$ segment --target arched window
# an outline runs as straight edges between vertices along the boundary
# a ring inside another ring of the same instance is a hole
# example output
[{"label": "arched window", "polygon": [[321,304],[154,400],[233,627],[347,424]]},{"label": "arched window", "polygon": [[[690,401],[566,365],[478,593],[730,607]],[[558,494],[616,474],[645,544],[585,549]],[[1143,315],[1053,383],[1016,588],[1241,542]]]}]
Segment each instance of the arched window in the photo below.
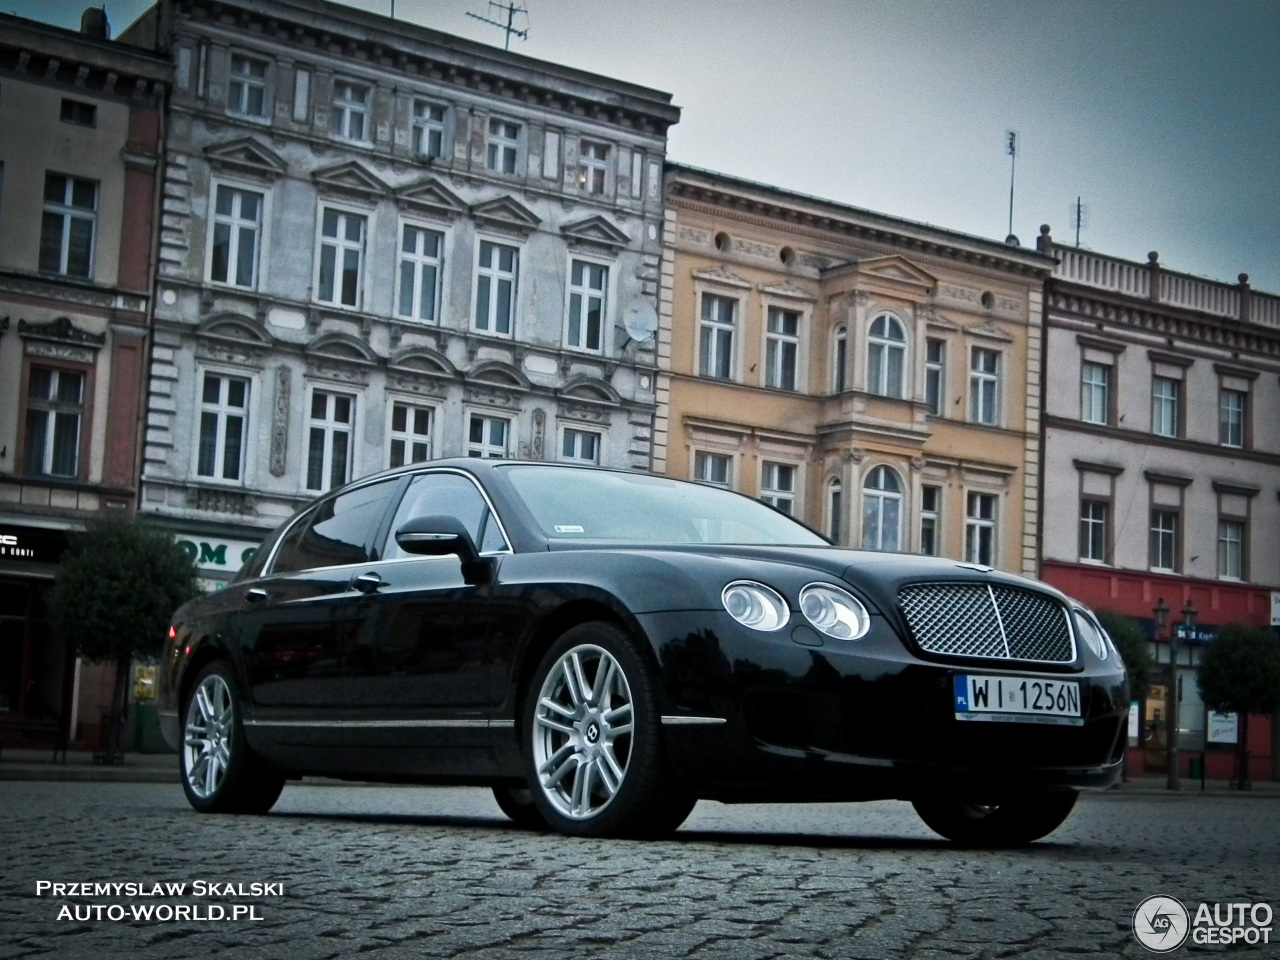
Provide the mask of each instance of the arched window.
[{"label": "arched window", "polygon": [[895,473],[886,466],[878,466],[868,474],[863,486],[863,515],[862,548],[867,550],[886,551],[899,551],[902,508],[902,487]]},{"label": "arched window", "polygon": [[905,366],[906,334],[902,321],[890,314],[880,314],[871,324],[868,343],[868,370],[867,383],[869,392],[885,396],[903,397],[903,375]]},{"label": "arched window", "polygon": [[841,544],[843,504],[842,485],[840,478],[832,478],[828,485],[828,537],[837,544]]},{"label": "arched window", "polygon": [[839,394],[845,391],[847,384],[847,330],[845,326],[840,326],[835,329],[832,354],[833,360],[832,380],[833,386],[833,393]]}]

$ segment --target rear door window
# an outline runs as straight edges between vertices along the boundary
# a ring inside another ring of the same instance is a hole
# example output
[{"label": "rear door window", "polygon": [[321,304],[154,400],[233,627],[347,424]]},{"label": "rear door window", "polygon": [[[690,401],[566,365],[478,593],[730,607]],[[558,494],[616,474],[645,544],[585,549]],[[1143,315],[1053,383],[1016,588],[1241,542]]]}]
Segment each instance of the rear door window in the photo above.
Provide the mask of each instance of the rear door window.
[{"label": "rear door window", "polygon": [[381,520],[400,481],[392,479],[355,488],[322,501],[307,518],[294,526],[282,541],[272,572],[278,574],[324,567],[363,563],[376,558],[371,549]]}]

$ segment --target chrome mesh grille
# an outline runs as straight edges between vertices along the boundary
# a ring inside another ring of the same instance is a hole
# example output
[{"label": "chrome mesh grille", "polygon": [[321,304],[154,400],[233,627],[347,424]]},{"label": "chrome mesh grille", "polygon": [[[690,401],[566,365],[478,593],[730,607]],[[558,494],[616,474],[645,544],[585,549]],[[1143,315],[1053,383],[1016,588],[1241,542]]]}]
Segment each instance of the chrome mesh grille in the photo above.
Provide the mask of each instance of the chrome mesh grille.
[{"label": "chrome mesh grille", "polygon": [[1048,596],[1007,586],[976,583],[930,583],[905,586],[899,592],[899,602],[916,643],[925,652],[949,656],[1000,659],[1034,662],[1068,663],[1075,659],[1075,650],[1064,607]]}]

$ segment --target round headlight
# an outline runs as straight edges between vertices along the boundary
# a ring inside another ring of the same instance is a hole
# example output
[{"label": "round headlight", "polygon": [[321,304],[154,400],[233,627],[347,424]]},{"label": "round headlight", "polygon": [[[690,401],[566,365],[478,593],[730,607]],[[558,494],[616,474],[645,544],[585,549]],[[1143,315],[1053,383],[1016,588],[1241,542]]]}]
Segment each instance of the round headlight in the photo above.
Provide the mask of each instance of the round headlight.
[{"label": "round headlight", "polygon": [[784,599],[775,591],[760,583],[742,580],[729,583],[722,592],[722,602],[727,612],[740,623],[750,628],[766,632],[779,630],[786,625],[790,617],[790,611]]},{"label": "round headlight", "polygon": [[856,640],[865,635],[870,628],[870,617],[864,605],[848,592],[832,585],[816,583],[804,587],[800,594],[800,605],[802,613],[819,632],[838,640]]},{"label": "round headlight", "polygon": [[1092,653],[1101,660],[1106,660],[1108,656],[1108,646],[1101,629],[1088,614],[1081,610],[1076,610],[1077,633],[1081,636]]}]

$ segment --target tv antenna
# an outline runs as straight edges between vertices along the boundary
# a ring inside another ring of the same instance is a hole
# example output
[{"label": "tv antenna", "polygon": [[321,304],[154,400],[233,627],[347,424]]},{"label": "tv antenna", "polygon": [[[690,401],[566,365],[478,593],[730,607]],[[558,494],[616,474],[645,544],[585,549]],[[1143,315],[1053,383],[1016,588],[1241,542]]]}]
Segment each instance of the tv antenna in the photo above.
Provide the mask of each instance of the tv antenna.
[{"label": "tv antenna", "polygon": [[1075,245],[1078,249],[1081,245],[1080,236],[1082,229],[1087,229],[1089,224],[1089,207],[1082,203],[1082,198],[1078,196],[1076,202],[1070,206],[1069,211],[1071,222],[1074,227],[1076,240]]},{"label": "tv antenna", "polygon": [[524,30],[514,28],[514,20],[517,13],[525,15],[527,24],[528,14],[527,8],[517,5],[515,0],[505,3],[498,0],[489,0],[488,6],[492,15],[495,9],[500,14],[505,14],[505,23],[500,19],[496,19],[492,16],[486,16],[470,12],[466,12],[467,16],[485,23],[499,28],[505,31],[504,49],[509,51],[511,36],[516,36],[523,40],[528,38],[528,31],[527,26]]},{"label": "tv antenna", "polygon": [[1013,130],[1007,130],[1005,142],[1006,152],[1010,158],[1011,165],[1010,172],[1010,185],[1008,234],[1005,241],[1006,245],[1019,246],[1019,241],[1013,231],[1014,191],[1017,144],[1018,133]]}]

